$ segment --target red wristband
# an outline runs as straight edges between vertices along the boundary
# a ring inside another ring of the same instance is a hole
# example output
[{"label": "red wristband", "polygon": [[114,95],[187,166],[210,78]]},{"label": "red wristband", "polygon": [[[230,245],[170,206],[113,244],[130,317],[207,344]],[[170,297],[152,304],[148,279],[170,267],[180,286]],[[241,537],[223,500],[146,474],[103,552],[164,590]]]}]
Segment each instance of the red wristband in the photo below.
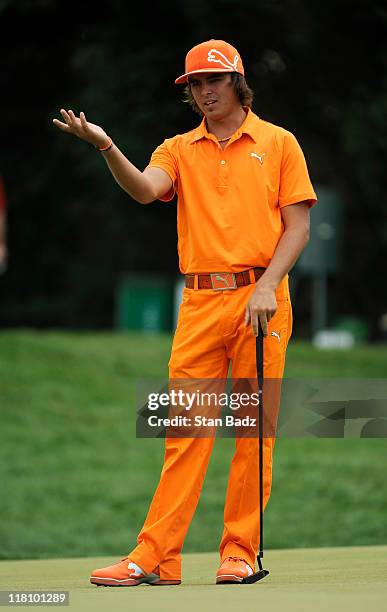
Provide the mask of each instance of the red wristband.
[{"label": "red wristband", "polygon": [[109,141],[107,145],[106,146],[101,148],[102,147],[96,147],[98,151],[103,152],[107,151],[108,150],[113,146],[113,142],[111,138],[109,136]]}]

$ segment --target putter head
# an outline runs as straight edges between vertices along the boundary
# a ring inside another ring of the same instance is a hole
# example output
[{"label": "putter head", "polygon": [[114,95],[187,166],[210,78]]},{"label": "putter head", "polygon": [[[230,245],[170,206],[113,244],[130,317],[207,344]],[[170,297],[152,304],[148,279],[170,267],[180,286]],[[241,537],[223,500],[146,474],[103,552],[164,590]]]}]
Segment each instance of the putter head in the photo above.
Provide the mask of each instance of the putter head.
[{"label": "putter head", "polygon": [[255,573],[243,579],[241,583],[244,584],[251,584],[256,582],[264,578],[268,575],[269,575],[269,570],[262,569]]}]

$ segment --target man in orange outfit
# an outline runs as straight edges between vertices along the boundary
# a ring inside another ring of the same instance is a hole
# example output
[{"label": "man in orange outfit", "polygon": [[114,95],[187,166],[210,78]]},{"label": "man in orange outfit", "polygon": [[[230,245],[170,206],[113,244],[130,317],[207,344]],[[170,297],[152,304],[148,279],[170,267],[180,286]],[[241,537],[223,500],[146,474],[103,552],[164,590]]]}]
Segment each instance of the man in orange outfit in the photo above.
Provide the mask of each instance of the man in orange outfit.
[{"label": "man in orange outfit", "polygon": [[[72,111],[60,110],[65,122],[53,119],[58,128],[89,141],[101,151],[116,181],[138,202],[147,204],[157,199],[168,201],[178,195],[178,247],[181,272],[187,277],[173,344],[169,368],[170,379],[226,379],[231,361],[233,379],[256,378],[255,340],[260,322],[265,338],[264,377],[280,379],[283,374],[286,350],[292,327],[292,317],[287,275],[309,239],[309,208],[317,201],[301,149],[292,133],[259,118],[251,111],[252,93],[245,81],[242,60],[237,50],[225,41],[209,40],[196,46],[186,55],[185,72],[175,83],[185,83],[188,101],[204,118],[195,130],[166,140],[156,149],[143,173],[133,166],[101,128],[88,122],[82,111],[78,119]],[[95,585],[132,586],[139,584],[170,585],[181,582],[181,551],[188,528],[196,508],[215,437],[167,438],[164,463],[159,483],[135,548],[116,565],[95,570],[90,579]],[[258,438],[236,438],[236,450],[231,464],[224,514],[224,529],[220,546],[220,562],[215,582],[240,582],[253,572],[259,540]],[[263,443],[264,473],[263,477],[264,507],[270,496],[274,437],[265,437]]]}]

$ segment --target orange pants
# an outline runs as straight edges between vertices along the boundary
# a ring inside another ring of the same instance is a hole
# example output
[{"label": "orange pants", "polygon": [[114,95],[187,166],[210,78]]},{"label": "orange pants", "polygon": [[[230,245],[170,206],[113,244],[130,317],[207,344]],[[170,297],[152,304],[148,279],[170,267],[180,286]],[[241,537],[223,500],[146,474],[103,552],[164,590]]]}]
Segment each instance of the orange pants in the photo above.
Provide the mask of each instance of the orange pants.
[{"label": "orange pants", "polygon": [[[235,290],[223,291],[184,289],[169,365],[170,378],[227,378],[230,361],[232,378],[256,378],[255,339],[250,326],[244,324],[245,308],[256,285],[249,285]],[[164,463],[160,479],[144,524],[138,536],[136,548],[129,553],[130,558],[148,573],[158,566],[162,579],[181,580],[181,552],[183,543],[198,502],[214,442],[214,437],[194,438],[166,438]],[[259,542],[259,491],[258,438],[236,438],[236,449],[231,464],[224,511],[224,528],[220,546],[221,560],[229,556],[242,557],[254,568]],[[292,315],[287,276],[279,286],[276,293],[278,306],[276,313],[269,323],[269,333],[264,342],[264,375],[268,378],[282,378],[285,362],[285,354],[292,327]],[[265,508],[270,495],[272,476],[272,455],[275,437],[265,437],[263,441],[263,503]]]}]

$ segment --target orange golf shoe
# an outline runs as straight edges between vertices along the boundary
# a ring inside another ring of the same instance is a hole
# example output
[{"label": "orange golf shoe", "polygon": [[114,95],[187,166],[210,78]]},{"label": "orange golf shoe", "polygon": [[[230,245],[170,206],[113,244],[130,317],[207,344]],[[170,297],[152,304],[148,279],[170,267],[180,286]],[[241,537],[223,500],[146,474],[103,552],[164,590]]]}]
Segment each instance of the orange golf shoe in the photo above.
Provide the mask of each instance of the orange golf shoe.
[{"label": "orange golf shoe", "polygon": [[248,565],[244,559],[236,557],[227,557],[222,563],[220,567],[217,572],[216,580],[216,584],[241,583],[244,578],[246,578],[254,573],[253,569]]},{"label": "orange golf shoe", "polygon": [[153,586],[160,586],[177,585],[182,582],[179,580],[161,580],[156,568],[152,573],[147,574],[136,564],[131,561],[129,557],[124,557],[121,561],[113,565],[103,568],[94,570],[90,577],[90,582],[98,586],[105,586],[124,587],[137,586],[141,584],[149,584]]}]

